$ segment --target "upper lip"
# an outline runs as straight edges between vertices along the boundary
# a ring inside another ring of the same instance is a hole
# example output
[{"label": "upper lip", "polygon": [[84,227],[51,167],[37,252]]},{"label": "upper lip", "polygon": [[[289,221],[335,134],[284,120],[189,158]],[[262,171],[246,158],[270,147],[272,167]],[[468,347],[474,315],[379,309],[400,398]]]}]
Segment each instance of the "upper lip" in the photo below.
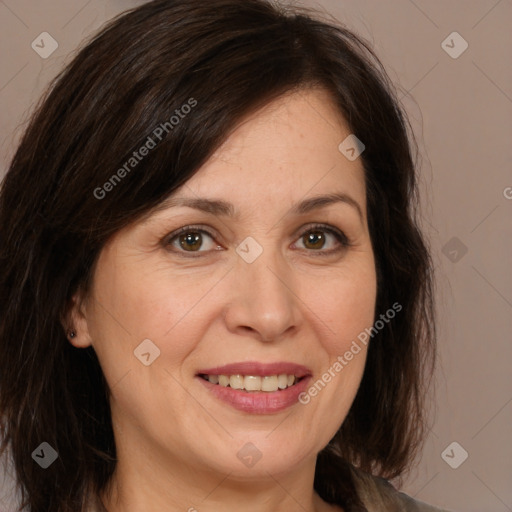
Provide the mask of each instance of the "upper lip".
[{"label": "upper lip", "polygon": [[264,363],[252,361],[238,362],[225,365],[202,369],[197,372],[198,375],[202,374],[211,375],[240,375],[263,376],[269,376],[282,374],[293,375],[300,378],[311,374],[311,370],[305,366],[289,362],[284,362]]}]

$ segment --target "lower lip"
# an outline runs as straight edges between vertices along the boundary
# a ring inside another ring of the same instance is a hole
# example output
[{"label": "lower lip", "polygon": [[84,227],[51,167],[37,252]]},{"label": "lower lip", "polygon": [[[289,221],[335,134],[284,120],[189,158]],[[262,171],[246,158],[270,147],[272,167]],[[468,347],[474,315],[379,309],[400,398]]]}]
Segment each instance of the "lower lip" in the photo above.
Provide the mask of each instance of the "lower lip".
[{"label": "lower lip", "polygon": [[217,398],[237,409],[246,412],[256,414],[269,414],[282,411],[297,403],[299,395],[305,390],[311,377],[306,376],[292,386],[285,389],[274,392],[248,392],[218,385],[219,384],[213,384],[199,376],[196,376],[208,390],[212,392]]}]

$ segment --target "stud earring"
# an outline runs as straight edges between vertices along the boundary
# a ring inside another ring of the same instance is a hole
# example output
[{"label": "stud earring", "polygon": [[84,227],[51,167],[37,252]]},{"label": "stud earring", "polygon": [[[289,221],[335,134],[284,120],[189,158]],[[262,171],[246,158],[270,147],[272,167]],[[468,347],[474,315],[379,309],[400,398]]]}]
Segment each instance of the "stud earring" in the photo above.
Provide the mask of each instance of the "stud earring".
[{"label": "stud earring", "polygon": [[68,337],[71,338],[75,338],[76,336],[76,332],[73,330],[72,330],[68,332]]}]

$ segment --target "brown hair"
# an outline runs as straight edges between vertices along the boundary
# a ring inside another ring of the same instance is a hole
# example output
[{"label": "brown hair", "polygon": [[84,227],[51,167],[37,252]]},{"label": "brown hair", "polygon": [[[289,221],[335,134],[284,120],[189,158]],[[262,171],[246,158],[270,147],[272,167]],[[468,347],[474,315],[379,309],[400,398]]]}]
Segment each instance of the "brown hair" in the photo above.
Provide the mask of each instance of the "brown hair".
[{"label": "brown hair", "polygon": [[[0,192],[0,403],[2,451],[9,447],[24,502],[31,512],[72,512],[85,510],[88,490],[98,494],[106,487],[115,467],[116,453],[109,406],[109,391],[93,348],[75,349],[67,340],[62,321],[68,313],[72,295],[79,289],[86,294],[100,250],[114,233],[151,211],[202,166],[244,116],[287,92],[317,85],[328,90],[351,130],[366,145],[361,157],[365,172],[369,229],[376,260],[377,280],[376,317],[398,302],[404,309],[371,339],[362,382],[352,407],[338,433],[318,456],[314,488],[327,501],[343,504],[347,510],[363,510],[350,476],[355,468],[391,479],[402,474],[410,465],[423,437],[425,422],[423,395],[432,372],[435,349],[432,265],[426,243],[419,230],[416,209],[418,203],[414,136],[389,78],[369,44],[335,20],[322,20],[311,10],[279,6],[263,0],[155,0],[115,18],[87,44],[55,80],[37,108],[13,158]],[[149,153],[118,181],[112,178],[138,148],[166,121],[167,132]],[[58,459],[45,471],[33,462],[31,452],[45,440],[58,451]],[[169,121],[182,105],[196,105],[175,124]]]}]

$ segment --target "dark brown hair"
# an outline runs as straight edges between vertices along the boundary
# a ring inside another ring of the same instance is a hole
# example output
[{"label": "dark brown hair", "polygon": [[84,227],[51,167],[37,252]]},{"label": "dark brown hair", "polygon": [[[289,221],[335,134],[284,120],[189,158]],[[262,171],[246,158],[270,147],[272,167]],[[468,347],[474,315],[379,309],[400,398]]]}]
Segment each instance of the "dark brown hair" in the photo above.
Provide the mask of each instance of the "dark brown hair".
[{"label": "dark brown hair", "polygon": [[[423,396],[433,368],[435,341],[432,266],[427,246],[417,224],[418,201],[414,136],[389,78],[369,44],[335,20],[323,19],[310,10],[279,6],[263,0],[155,0],[115,18],[81,50],[54,81],[37,108],[13,158],[0,192],[0,403],[2,450],[10,449],[24,504],[32,512],[72,512],[85,510],[87,493],[104,490],[115,468],[116,453],[109,406],[109,392],[93,348],[75,349],[67,339],[63,324],[75,291],[87,291],[100,250],[114,233],[151,211],[199,169],[245,116],[285,93],[319,85],[329,92],[351,130],[366,145],[361,157],[365,172],[369,229],[376,260],[377,280],[376,318],[398,302],[404,309],[371,339],[363,381],[348,415],[338,433],[318,456],[314,488],[327,501],[343,504],[347,510],[363,510],[350,479],[352,467],[391,479],[402,474],[410,465],[423,437],[425,425]],[[153,149],[119,180],[111,179],[139,147],[166,121],[167,131]],[[30,455],[44,440],[57,450],[59,457],[46,471],[35,464]],[[195,101],[193,110],[174,124],[169,122],[176,110]]]}]

